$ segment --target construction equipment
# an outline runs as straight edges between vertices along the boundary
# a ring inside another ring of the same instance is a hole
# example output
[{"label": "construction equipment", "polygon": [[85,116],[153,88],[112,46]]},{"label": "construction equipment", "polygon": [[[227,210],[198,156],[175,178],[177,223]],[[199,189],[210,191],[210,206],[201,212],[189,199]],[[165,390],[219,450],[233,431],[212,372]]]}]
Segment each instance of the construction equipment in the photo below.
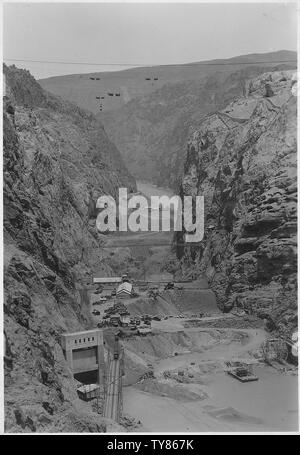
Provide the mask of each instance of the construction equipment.
[{"label": "construction equipment", "polygon": [[241,382],[249,382],[256,381],[259,379],[258,378],[253,372],[251,365],[245,364],[238,362],[234,363],[234,367],[229,361],[227,364],[228,366],[227,373]]},{"label": "construction equipment", "polygon": [[77,389],[77,391],[79,398],[85,401],[88,401],[98,397],[99,396],[100,388],[99,384],[85,384],[87,385],[83,385]]},{"label": "construction equipment", "polygon": [[112,419],[118,422],[120,418],[122,405],[122,374],[124,374],[124,369],[123,364],[124,354],[123,350],[119,347],[119,338],[120,337],[116,336],[114,341],[113,352],[110,352],[109,357],[107,384],[105,401],[103,415],[107,418]]},{"label": "construction equipment", "polygon": [[120,320],[120,316],[119,314],[115,314],[110,317],[110,321],[111,325],[115,327],[119,326]]}]

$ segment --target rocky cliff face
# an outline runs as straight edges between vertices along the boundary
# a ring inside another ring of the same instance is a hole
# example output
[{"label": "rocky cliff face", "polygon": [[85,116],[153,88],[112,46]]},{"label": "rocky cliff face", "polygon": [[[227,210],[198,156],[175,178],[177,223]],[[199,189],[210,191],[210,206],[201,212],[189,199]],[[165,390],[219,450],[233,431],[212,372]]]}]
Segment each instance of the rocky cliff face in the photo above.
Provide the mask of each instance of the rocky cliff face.
[{"label": "rocky cliff face", "polygon": [[[149,180],[163,187],[171,187],[177,191],[183,170],[184,155],[183,151],[190,135],[205,115],[221,110],[230,102],[243,96],[246,82],[250,78],[254,77],[267,71],[267,65],[245,65],[240,68],[228,67],[214,67],[214,72],[207,75],[199,67],[198,79],[167,83],[153,93],[134,99],[118,110],[111,112],[98,114],[109,135],[116,144],[128,164],[130,170],[139,180]],[[280,69],[286,68],[286,65],[276,66]],[[274,63],[272,70],[276,67]]]},{"label": "rocky cliff face", "polygon": [[188,273],[206,273],[217,296],[219,305],[226,310],[236,306],[267,319],[269,328],[278,330],[290,336],[297,326],[297,307],[296,274],[297,270],[296,241],[297,230],[296,137],[296,102],[293,71],[279,71],[265,73],[245,83],[245,95],[230,103],[225,108],[205,117],[199,124],[188,144],[181,189],[183,195],[204,195],[205,205],[205,236],[202,242],[196,246],[178,247],[178,255],[182,257],[183,269]]},{"label": "rocky cliff face", "polygon": [[88,275],[94,267],[107,273],[112,272],[105,264],[105,254],[101,249],[101,235],[97,233],[90,209],[92,199],[103,193],[116,194],[119,186],[126,186],[135,190],[135,182],[125,167],[117,149],[109,140],[102,126],[94,116],[45,92],[27,72],[13,67],[4,67],[6,82],[6,94],[4,101],[4,280],[5,287],[4,318],[6,349],[5,372],[5,431],[104,431],[105,425],[98,415],[78,400],[74,381],[65,361],[60,345],[61,332],[90,328],[89,312],[74,285]]}]

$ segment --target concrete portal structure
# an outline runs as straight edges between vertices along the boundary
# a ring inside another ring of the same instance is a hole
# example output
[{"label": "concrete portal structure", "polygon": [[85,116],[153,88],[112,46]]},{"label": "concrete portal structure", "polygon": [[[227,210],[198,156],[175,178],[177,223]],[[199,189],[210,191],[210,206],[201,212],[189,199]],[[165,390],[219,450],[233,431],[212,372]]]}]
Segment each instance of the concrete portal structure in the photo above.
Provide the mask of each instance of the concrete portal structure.
[{"label": "concrete portal structure", "polygon": [[105,386],[105,364],[104,359],[103,336],[103,331],[98,329],[86,331],[62,334],[62,348],[66,359],[70,368],[74,374],[96,371],[98,372],[98,380],[100,387],[100,389],[103,393]]}]

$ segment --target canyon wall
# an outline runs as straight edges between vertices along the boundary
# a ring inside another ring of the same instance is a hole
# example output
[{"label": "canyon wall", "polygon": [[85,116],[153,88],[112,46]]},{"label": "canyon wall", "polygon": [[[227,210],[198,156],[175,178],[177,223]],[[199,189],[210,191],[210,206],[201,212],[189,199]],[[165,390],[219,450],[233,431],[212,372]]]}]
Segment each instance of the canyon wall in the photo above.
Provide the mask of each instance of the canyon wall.
[{"label": "canyon wall", "polygon": [[297,192],[296,141],[297,137],[296,118],[296,84],[293,71],[278,71],[265,73],[245,82],[244,95],[228,104],[225,108],[206,116],[198,125],[188,143],[181,188],[181,195],[204,195],[205,207],[205,236],[200,244],[181,247],[182,235],[177,235],[177,253],[181,260],[184,273],[192,275],[206,274],[218,300],[218,305],[226,311],[238,307],[265,319],[269,328],[291,336],[297,325]]},{"label": "canyon wall", "polygon": [[[196,81],[187,79],[179,82],[167,83],[155,91],[142,97],[135,98],[118,110],[98,114],[108,133],[119,149],[133,175],[140,180],[147,180],[164,187],[169,187],[177,191],[183,171],[183,166],[185,155],[185,146],[192,132],[207,114],[213,113],[226,107],[228,103],[243,96],[246,82],[250,78],[255,77],[267,71],[267,65],[241,65],[240,68],[221,66],[213,67],[214,71],[207,76],[200,67]],[[287,65],[274,64],[272,69],[285,69]]]},{"label": "canyon wall", "polygon": [[4,288],[5,372],[5,428],[7,432],[54,431],[105,431],[104,421],[77,397],[76,385],[66,364],[60,345],[60,336],[63,332],[83,329],[91,326],[89,310],[80,297],[80,291],[75,290],[75,284],[88,277],[94,268],[108,274],[113,272],[105,262],[105,254],[101,248],[103,237],[96,230],[93,209],[93,203],[100,194],[116,194],[120,185],[135,190],[135,182],[124,165],[118,150],[109,140],[100,122],[91,114],[44,91],[27,71],[4,66],[5,86],[3,127],[4,153],[3,163],[4,177]]}]

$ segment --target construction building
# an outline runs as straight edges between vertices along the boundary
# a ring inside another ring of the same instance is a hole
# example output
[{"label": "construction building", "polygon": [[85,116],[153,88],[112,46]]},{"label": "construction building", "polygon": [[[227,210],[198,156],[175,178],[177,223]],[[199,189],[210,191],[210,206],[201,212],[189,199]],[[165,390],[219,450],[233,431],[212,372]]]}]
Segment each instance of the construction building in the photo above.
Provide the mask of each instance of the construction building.
[{"label": "construction building", "polygon": [[64,355],[70,368],[75,376],[81,375],[82,377],[85,373],[96,372],[97,377],[97,381],[102,392],[104,390],[105,380],[105,368],[103,342],[103,330],[95,329],[93,330],[70,333],[66,333],[62,335],[61,343]]},{"label": "construction building", "polygon": [[122,282],[117,288],[116,295],[117,298],[126,298],[130,297],[134,295],[134,289],[132,284],[127,281],[124,281],[126,282]]}]

